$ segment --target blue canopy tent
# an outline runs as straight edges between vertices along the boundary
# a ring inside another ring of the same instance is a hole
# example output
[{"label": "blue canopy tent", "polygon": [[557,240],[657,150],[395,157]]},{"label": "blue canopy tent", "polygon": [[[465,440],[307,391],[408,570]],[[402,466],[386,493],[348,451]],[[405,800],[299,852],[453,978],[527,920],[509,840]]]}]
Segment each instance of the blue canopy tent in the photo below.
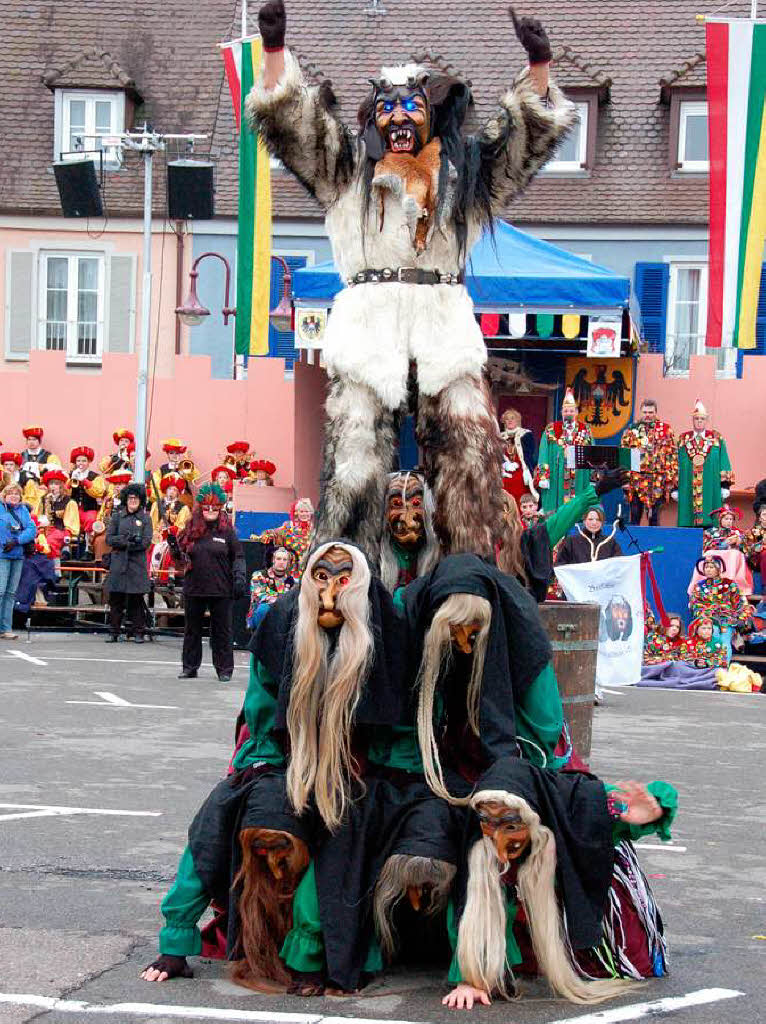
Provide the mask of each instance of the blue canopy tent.
[{"label": "blue canopy tent", "polygon": [[[519,312],[601,314],[618,316],[628,307],[630,291],[629,279],[523,232],[502,221],[497,221],[493,234],[486,231],[471,251],[467,264],[467,287],[478,312],[507,313]],[[343,286],[333,261],[298,270],[293,277],[293,296],[296,307],[329,308],[335,296]]]}]

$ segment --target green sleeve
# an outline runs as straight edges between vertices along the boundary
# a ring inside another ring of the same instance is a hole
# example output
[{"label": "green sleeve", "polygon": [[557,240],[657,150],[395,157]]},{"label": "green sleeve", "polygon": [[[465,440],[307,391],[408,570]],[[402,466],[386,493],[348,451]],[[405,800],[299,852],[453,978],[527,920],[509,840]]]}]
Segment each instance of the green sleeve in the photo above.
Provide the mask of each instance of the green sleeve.
[{"label": "green sleeve", "polygon": [[551,549],[556,545],[585,514],[589,508],[599,504],[599,498],[592,483],[568,502],[556,510],[544,523],[547,530]]},{"label": "green sleeve", "polygon": [[719,466],[721,474],[728,476],[732,474],[732,468],[726,444],[724,438],[720,437],[720,455]]},{"label": "green sleeve", "polygon": [[[522,962],[522,956],[513,932],[513,927],[517,913],[517,903],[512,899],[510,888],[504,887],[504,896],[506,919],[505,931],[506,935],[506,956],[508,965],[512,967]],[[448,975],[448,984],[457,985],[464,982],[457,958],[457,943],[459,923],[453,899],[450,898],[447,908],[447,926],[448,936],[453,953]]]},{"label": "green sleeve", "polygon": [[[613,836],[615,844],[624,839],[635,841],[649,835],[657,835],[664,843],[671,840],[671,826],[676,816],[678,807],[678,792],[671,784],[661,781],[654,781],[648,784],[647,788],[650,793],[658,802],[663,810],[663,816],[658,820],[647,825],[631,825],[617,820],[613,826]],[[605,784],[606,793],[615,791],[619,787],[609,784]]]},{"label": "green sleeve", "polygon": [[239,770],[256,763],[263,762],[276,766],[283,766],[285,762],[284,750],[274,734],[274,722],[277,704],[277,686],[265,667],[252,656],[251,662],[250,680],[244,703],[244,714],[250,736],[237,753],[232,763],[234,769]]},{"label": "green sleeve", "polygon": [[401,613],[404,613],[404,598],[403,596],[405,588],[403,586],[395,589],[393,596],[393,603],[396,610]]},{"label": "green sleeve", "polygon": [[[320,912],[314,865],[312,861],[297,888],[293,898],[293,925],[286,937],[279,955],[290,970],[302,973],[314,973],[323,971],[325,966],[325,951],[321,926]],[[384,967],[378,941],[373,937],[370,942],[363,970],[367,973],[377,973]]]},{"label": "green sleeve", "polygon": [[373,763],[419,775],[423,775],[423,767],[416,729],[410,726],[380,726],[375,729],[368,745],[368,758]]},{"label": "green sleeve", "polygon": [[210,899],[195,869],[190,849],[186,846],[179,863],[175,881],[162,902],[161,911],[165,919],[165,926],[161,929],[159,939],[159,954],[187,956],[200,954],[202,947],[201,936],[196,924],[210,903]]},{"label": "green sleeve", "polygon": [[562,703],[552,662],[549,662],[538,675],[524,694],[522,701],[515,709],[517,737],[521,743],[521,747],[524,758],[539,767],[559,768],[561,764],[554,761],[554,751],[562,732],[564,721]]}]

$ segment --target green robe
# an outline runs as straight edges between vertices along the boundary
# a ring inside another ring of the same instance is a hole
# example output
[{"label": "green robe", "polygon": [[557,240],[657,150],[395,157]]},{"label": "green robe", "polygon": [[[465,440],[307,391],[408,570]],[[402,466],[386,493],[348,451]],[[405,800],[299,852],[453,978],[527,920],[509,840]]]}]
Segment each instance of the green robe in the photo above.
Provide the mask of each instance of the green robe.
[{"label": "green robe", "polygon": [[[657,835],[663,842],[670,841],[671,837],[670,827],[677,813],[678,801],[678,793],[672,785],[661,781],[650,782],[647,788],[663,809],[663,815],[658,821],[642,826],[630,825],[617,820],[613,826],[613,840],[615,845],[624,840],[636,841],[648,835]],[[506,914],[506,955],[508,964],[511,968],[522,962],[522,956],[513,933],[513,927],[517,913],[517,904],[514,898],[515,888],[505,884],[503,888]],[[447,923],[448,933],[453,952],[448,978],[449,984],[458,985],[464,981],[458,964],[456,952],[459,922],[452,899],[448,906]],[[605,783],[607,793],[619,788]]]},{"label": "green robe", "polygon": [[[589,469],[573,470],[566,470],[566,449],[558,443],[557,438],[561,431],[561,423],[551,423],[546,426],[540,442],[536,475],[540,492],[543,512],[548,513],[553,512],[585,490],[590,482],[590,473]],[[572,445],[590,445],[594,443],[590,428],[578,420],[578,428],[572,441]],[[546,481],[550,484],[547,488],[539,485]]]},{"label": "green robe", "polygon": [[718,508],[723,504],[722,487],[730,488],[734,481],[734,476],[724,438],[717,431],[706,431],[706,435],[714,435],[713,444],[706,456],[701,475],[702,489],[697,492],[695,508],[694,481],[694,467],[683,442],[692,432],[688,432],[679,438],[678,461],[678,527],[708,527],[716,525],[710,515],[711,511]]}]

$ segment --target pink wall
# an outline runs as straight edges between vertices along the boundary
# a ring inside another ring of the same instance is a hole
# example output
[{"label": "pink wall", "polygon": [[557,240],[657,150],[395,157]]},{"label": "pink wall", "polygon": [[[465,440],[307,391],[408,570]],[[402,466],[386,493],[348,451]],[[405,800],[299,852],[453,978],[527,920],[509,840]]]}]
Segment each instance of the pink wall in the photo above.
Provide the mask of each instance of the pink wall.
[{"label": "pink wall", "polygon": [[[646,396],[657,399],[660,418],[670,423],[676,435],[691,428],[692,409],[697,398],[701,398],[710,414],[710,425],[724,436],[736,478],[735,490],[749,489],[766,476],[766,358],[755,356],[744,357],[743,379],[715,380],[715,358],[711,356],[691,357],[690,377],[682,379],[663,377],[663,355],[643,355],[639,362],[635,411]],[[745,522],[749,524],[752,517],[752,498],[742,497],[735,501],[746,513]],[[663,515],[663,526],[675,523],[675,505],[671,516]]]},{"label": "pink wall", "polygon": [[[317,367],[296,363],[294,380],[285,379],[284,361],[272,358],[251,360],[247,381],[211,380],[209,357],[175,357],[175,377],[154,379],[149,440],[153,467],[162,461],[160,445],[163,438],[176,435],[189,445],[190,453],[204,475],[218,462],[227,442],[246,438],[257,454],[276,463],[275,484],[317,499],[322,427],[321,403],[324,392],[325,373]],[[44,444],[64,461],[75,444],[91,444],[99,456],[113,450],[112,431],[120,426],[132,427],[135,420],[137,361],[136,355],[104,355],[102,370],[96,373],[67,369],[63,352],[33,351],[27,373],[0,371],[0,438],[6,447],[17,449],[22,445],[21,426],[34,421],[45,428]]]}]

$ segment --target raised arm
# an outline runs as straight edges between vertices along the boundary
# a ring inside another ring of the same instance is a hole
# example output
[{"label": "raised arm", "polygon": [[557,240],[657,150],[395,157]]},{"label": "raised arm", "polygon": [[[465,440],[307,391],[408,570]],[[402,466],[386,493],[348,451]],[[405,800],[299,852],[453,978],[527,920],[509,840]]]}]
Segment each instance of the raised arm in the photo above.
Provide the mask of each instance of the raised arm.
[{"label": "raised arm", "polygon": [[251,129],[258,132],[270,152],[280,160],[325,208],[335,203],[341,189],[352,180],[356,166],[356,140],[351,130],[343,124],[334,112],[335,99],[328,82],[318,87],[307,87],[297,60],[285,47],[286,14],[283,0],[270,0],[259,9],[259,27],[264,47],[264,65],[262,73],[246,100],[245,113]]},{"label": "raised arm", "polygon": [[517,18],[511,6],[509,12],[518,38],[528,53],[529,65],[516,79],[511,88],[502,96],[498,113],[486,123],[479,137],[485,166],[491,177],[494,214],[501,214],[510,200],[524,189],[539,170],[551,157],[567,132],[575,122],[575,107],[549,77],[551,50],[547,35],[540,21],[533,18]]}]

